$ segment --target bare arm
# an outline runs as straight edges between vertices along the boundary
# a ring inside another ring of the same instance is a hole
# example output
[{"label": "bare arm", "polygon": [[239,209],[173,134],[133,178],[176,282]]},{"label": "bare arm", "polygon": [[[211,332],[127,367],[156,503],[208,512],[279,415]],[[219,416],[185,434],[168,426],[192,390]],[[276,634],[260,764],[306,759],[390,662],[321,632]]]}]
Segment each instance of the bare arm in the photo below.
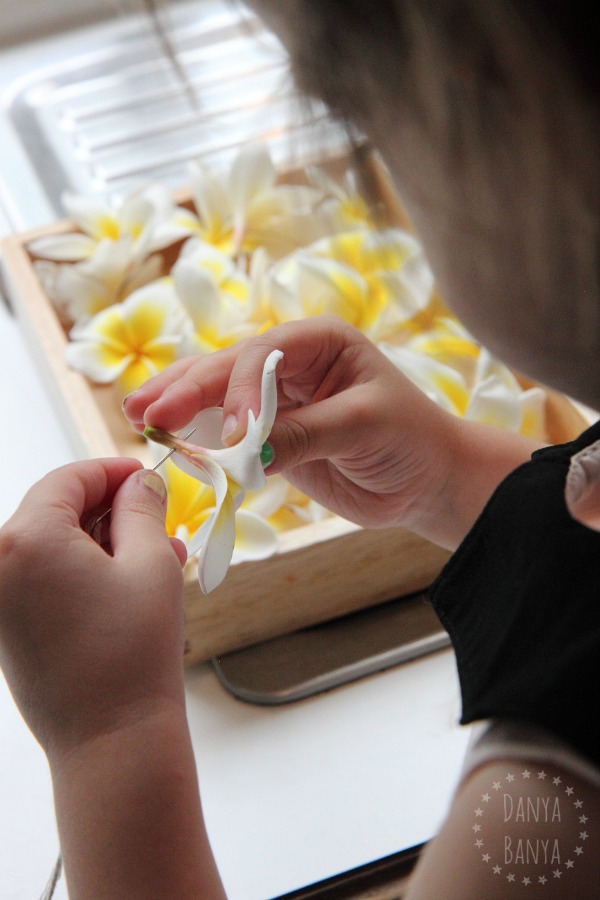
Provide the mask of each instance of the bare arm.
[{"label": "bare arm", "polygon": [[[0,530],[0,662],[16,702],[49,759],[67,882],[72,898],[220,898],[224,896],[205,831],[186,716],[183,675],[182,544],[169,541],[164,526],[164,486],[158,474],[143,471],[138,461],[120,459],[77,463],[55,471],[32,488],[11,520]],[[103,548],[86,533],[91,523],[112,505],[109,541]]]},{"label": "bare arm", "polygon": [[111,731],[66,752],[49,754],[62,853],[70,894],[74,898],[176,898],[220,898],[224,895],[209,846],[201,810],[195,766],[184,709],[164,707]]}]

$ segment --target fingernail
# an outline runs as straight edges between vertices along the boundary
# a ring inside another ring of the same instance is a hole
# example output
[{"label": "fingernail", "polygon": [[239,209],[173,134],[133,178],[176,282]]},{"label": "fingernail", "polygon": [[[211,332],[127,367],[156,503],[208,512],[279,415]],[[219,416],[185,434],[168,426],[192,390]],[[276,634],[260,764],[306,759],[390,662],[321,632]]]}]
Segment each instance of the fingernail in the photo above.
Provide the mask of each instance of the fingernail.
[{"label": "fingernail", "polygon": [[122,401],[122,408],[124,409],[130,398],[133,397],[136,392],[131,392],[124,397]]},{"label": "fingernail", "polygon": [[236,435],[235,434],[238,428],[238,421],[236,415],[230,414],[225,417],[223,424],[221,439],[224,444]]},{"label": "fingernail", "polygon": [[572,512],[583,506],[590,495],[594,490],[600,480],[600,440],[582,450],[571,458],[565,485],[565,499],[568,507]]},{"label": "fingernail", "polygon": [[270,465],[271,465],[275,457],[275,453],[273,447],[267,442],[265,442],[262,447],[260,455],[260,459],[263,469],[265,469]]},{"label": "fingernail", "polygon": [[144,475],[143,480],[144,484],[158,496],[161,500],[165,500],[167,495],[166,485],[161,477],[155,471],[148,470]]}]

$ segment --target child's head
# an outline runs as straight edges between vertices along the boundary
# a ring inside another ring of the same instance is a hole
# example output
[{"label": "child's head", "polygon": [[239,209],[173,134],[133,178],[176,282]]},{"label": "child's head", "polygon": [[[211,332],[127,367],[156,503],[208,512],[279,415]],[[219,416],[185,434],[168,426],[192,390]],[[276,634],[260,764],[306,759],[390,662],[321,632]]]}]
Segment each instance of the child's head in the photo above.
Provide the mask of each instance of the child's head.
[{"label": "child's head", "polygon": [[599,179],[598,170],[599,129],[596,78],[598,16],[589,0],[435,0],[252,0],[252,5],[280,35],[290,51],[299,85],[309,93],[323,97],[338,114],[355,123],[381,152],[423,242],[447,302],[480,339],[517,368],[600,407]]}]

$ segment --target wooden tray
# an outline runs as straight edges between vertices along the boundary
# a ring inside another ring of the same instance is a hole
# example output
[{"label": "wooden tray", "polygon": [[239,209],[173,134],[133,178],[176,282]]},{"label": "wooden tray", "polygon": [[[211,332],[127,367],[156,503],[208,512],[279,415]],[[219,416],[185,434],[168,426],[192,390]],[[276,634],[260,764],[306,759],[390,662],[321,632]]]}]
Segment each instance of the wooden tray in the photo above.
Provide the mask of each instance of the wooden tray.
[{"label": "wooden tray", "polygon": [[[198,589],[195,560],[185,570],[186,662],[190,664],[428,587],[448,558],[450,553],[403,529],[364,530],[340,518],[334,517],[280,534],[280,549],[272,558],[258,562],[247,562],[232,566],[220,587],[206,597]],[[74,230],[71,222],[65,220],[47,228],[5,239],[1,246],[7,289],[57,411],[78,455],[83,458],[122,455],[133,456],[149,462],[145,442],[127,426],[112,386],[95,386],[65,365],[64,354],[67,337],[54,308],[43,291],[26,248],[35,237]],[[563,396],[547,392],[547,437],[553,444],[571,439],[587,425],[584,418]]]}]

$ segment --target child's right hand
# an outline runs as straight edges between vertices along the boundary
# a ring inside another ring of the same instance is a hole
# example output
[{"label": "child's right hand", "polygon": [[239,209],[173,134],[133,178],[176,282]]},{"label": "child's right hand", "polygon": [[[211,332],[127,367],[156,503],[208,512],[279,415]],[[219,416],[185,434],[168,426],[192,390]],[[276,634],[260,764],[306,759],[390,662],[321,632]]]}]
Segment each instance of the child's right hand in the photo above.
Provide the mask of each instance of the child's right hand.
[{"label": "child's right hand", "polygon": [[539,445],[492,428],[493,442],[487,428],[458,420],[429,400],[362,334],[337,318],[319,316],[274,327],[264,334],[214,354],[182,360],[149,381],[124,401],[125,413],[139,429],[146,423],[172,432],[183,428],[202,407],[223,405],[229,444],[243,437],[248,410],[259,411],[261,375],[265,357],[276,348],[285,354],[277,369],[279,409],[269,440],[276,454],[268,473],[282,472],[289,481],[335,513],[366,527],[402,525],[452,549],[461,540],[500,479]]}]

